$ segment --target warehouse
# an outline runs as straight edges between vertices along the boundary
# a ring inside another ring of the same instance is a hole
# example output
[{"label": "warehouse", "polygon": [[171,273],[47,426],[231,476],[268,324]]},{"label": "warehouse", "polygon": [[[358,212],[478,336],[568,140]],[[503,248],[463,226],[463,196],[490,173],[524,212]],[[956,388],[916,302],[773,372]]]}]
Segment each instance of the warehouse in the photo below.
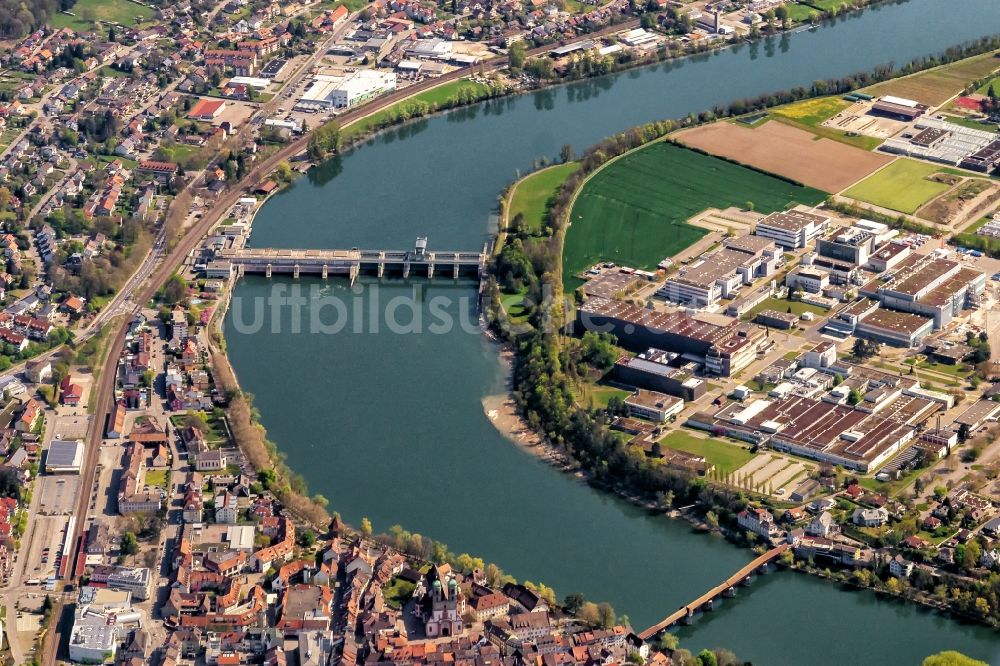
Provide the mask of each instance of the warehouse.
[{"label": "warehouse", "polygon": [[988,421],[996,420],[1000,412],[1000,403],[985,400],[981,400],[974,403],[954,421],[959,426],[965,425],[972,432]]},{"label": "warehouse", "polygon": [[79,473],[82,465],[83,460],[84,444],[78,440],[53,440],[48,449],[45,462],[45,469],[48,474],[65,473]]},{"label": "warehouse", "polygon": [[928,107],[912,100],[891,96],[883,96],[872,105],[872,112],[878,114],[905,121],[914,121],[926,112]]},{"label": "warehouse", "polygon": [[396,75],[391,72],[382,72],[371,70],[359,70],[333,89],[331,96],[332,105],[336,108],[349,108],[358,104],[364,103],[380,95],[396,89]]},{"label": "warehouse", "polygon": [[913,314],[891,311],[880,308],[863,319],[855,327],[854,336],[871,339],[894,346],[908,348],[918,345],[922,339],[933,331],[933,320]]}]

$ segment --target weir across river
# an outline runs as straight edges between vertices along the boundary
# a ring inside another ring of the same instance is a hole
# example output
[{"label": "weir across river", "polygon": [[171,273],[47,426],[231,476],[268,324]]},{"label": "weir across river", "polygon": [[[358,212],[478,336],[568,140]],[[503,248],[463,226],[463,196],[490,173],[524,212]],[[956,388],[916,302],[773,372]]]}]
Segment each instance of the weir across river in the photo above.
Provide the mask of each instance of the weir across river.
[{"label": "weir across river", "polygon": [[297,279],[301,274],[318,274],[325,279],[330,275],[347,276],[352,284],[361,272],[375,274],[380,278],[390,275],[400,275],[405,279],[412,276],[431,278],[441,275],[455,279],[464,276],[482,277],[486,269],[490,248],[487,242],[479,252],[448,251],[428,251],[426,237],[418,237],[413,250],[363,250],[356,248],[348,250],[321,250],[254,248],[235,248],[220,250],[209,268],[210,277],[249,273],[262,273],[269,278],[275,273],[290,274]]}]

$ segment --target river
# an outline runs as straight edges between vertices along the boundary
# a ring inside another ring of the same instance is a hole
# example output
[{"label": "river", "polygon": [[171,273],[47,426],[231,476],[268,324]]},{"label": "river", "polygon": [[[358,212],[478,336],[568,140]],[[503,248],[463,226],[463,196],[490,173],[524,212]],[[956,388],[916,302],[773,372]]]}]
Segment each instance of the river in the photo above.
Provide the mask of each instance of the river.
[{"label": "river", "polygon": [[[290,281],[249,277],[239,282],[226,326],[229,353],[244,388],[254,394],[263,422],[291,465],[352,524],[368,515],[378,532],[395,523],[496,563],[520,579],[541,580],[563,595],[580,590],[590,599],[607,600],[642,628],[736,570],[750,555],[715,538],[694,534],[686,525],[649,515],[547,467],[500,436],[483,413],[481,397],[502,391],[503,375],[493,344],[457,321],[474,322],[474,291],[468,284],[364,281],[352,291],[343,281],[300,280],[305,304],[296,334],[291,308],[276,301],[277,291],[295,288]],[[320,166],[273,199],[259,212],[251,241],[256,246],[323,248],[410,248],[418,234],[428,236],[431,249],[478,249],[486,238],[499,191],[537,158],[555,155],[565,143],[581,149],[610,134],[652,119],[677,117],[715,104],[918,57],[988,33],[1000,23],[1000,4],[992,0],[915,0],[875,8],[820,28],[700,57],[481,104],[386,132],[359,149]],[[757,664],[918,663],[924,655],[949,647],[1000,664],[997,634],[868,594],[845,592],[830,584],[788,572],[764,577],[679,634],[689,648],[725,646]],[[315,319],[343,325],[338,334],[320,333]],[[422,333],[394,332],[393,321]],[[262,325],[252,325],[258,307]]]}]

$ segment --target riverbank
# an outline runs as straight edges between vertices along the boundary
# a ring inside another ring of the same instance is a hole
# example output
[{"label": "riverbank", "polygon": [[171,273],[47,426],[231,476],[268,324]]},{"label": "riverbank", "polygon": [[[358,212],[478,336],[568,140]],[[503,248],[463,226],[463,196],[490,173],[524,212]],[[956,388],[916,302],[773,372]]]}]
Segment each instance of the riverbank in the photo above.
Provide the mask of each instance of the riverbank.
[{"label": "riverbank", "polygon": [[[732,564],[706,554],[713,539],[686,537],[688,530],[625,507],[610,496],[555,477],[502,440],[483,414],[481,395],[495,394],[495,362],[480,341],[434,340],[434,336],[339,336],[335,339],[264,335],[239,337],[227,326],[231,355],[245,390],[254,392],[268,428],[294,468],[305,471],[312,485],[355,522],[366,514],[380,527],[398,522],[503,563],[519,575],[540,576],[562,592],[583,591],[593,598],[609,598],[641,624],[656,618],[666,605],[694,597],[704,573],[729,571]],[[465,114],[418,125],[417,131],[381,140],[345,159],[334,180],[296,183],[295,192],[271,203],[255,225],[255,243],[288,247],[324,247],[340,239],[356,245],[405,246],[417,233],[454,246],[474,247],[482,235],[479,222],[508,177],[539,154],[556,154],[564,142],[583,147],[651,113],[677,115],[713,104],[710,96],[679,97],[690,78],[720,80],[718,85],[734,95],[749,95],[828,75],[829,68],[798,70],[788,76],[772,76],[780,62],[750,65],[746,49],[741,56],[707,60],[664,76],[663,68],[601,82],[604,100],[593,102],[598,86],[576,86],[555,96],[543,94],[503,106],[502,113]],[[450,151],[448,164],[460,178],[421,178],[420,167],[444,158],[434,147],[448,145],[489,146],[489,150]],[[836,33],[830,29],[791,43],[795,63],[829,51],[821,46]],[[626,551],[657,552],[672,565],[661,572],[658,561],[635,577],[620,566],[630,558]],[[240,298],[267,296],[269,284],[249,277],[238,286]],[[372,197],[371,183],[402,172],[408,177]],[[743,612],[716,615],[711,626],[727,626],[746,620]],[[756,593],[744,608],[761,609],[768,596]],[[592,553],[595,526],[602,531],[602,553]],[[724,544],[721,555],[741,560],[745,554]],[[864,61],[848,61],[841,71],[860,69]],[[778,649],[765,663],[786,663]],[[940,632],[924,626],[922,632],[943,640]],[[449,292],[437,282],[429,295]],[[883,61],[885,53],[877,51],[869,62]],[[672,91],[665,101],[658,88]],[[484,513],[485,505],[504,509]],[[354,482],[361,469],[366,481]],[[864,22],[884,26],[885,19]],[[838,594],[819,595],[827,602]]]}]

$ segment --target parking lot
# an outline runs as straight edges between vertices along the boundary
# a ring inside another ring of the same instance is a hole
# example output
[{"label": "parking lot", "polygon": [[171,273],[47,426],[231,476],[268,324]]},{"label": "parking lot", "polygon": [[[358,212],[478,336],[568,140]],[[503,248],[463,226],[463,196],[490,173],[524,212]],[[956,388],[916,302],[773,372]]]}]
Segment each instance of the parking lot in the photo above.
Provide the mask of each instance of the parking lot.
[{"label": "parking lot", "polygon": [[33,535],[26,555],[25,570],[24,578],[44,580],[51,576],[56,570],[57,559],[61,549],[64,533],[68,520],[67,516],[36,516],[34,523]]},{"label": "parking lot", "polygon": [[40,515],[68,515],[73,509],[81,478],[77,475],[40,476],[37,490],[40,494],[38,511]]}]

